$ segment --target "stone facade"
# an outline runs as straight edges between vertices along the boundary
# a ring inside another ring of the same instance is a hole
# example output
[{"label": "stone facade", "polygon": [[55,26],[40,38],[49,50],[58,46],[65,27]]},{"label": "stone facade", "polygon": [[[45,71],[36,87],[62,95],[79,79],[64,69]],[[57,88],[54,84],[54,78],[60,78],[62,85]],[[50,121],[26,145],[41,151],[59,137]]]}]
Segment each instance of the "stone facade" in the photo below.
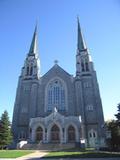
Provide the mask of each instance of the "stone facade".
[{"label": "stone facade", "polygon": [[37,26],[35,30],[29,53],[28,53],[19,79],[14,108],[12,127],[14,135],[14,141],[17,142],[24,139],[30,142],[36,142],[51,143],[56,142],[61,143],[78,142],[76,143],[85,142],[86,146],[94,147],[99,146],[103,146],[104,144],[105,133],[103,128],[104,120],[101,101],[97,79],[92,60],[90,55],[84,42],[80,27],[79,20],[78,21],[78,41],[76,59],[76,74],[74,77],[61,68],[56,62],[52,68],[44,75],[40,77],[40,62],[37,45]]}]

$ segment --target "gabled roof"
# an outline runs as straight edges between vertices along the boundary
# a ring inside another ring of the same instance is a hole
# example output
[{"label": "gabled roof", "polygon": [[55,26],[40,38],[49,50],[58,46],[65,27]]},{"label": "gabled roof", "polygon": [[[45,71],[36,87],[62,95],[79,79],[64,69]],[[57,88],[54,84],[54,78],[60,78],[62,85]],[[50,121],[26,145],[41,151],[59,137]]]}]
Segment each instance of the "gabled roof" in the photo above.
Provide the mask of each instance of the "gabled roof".
[{"label": "gabled roof", "polygon": [[61,72],[65,74],[70,77],[72,75],[70,74],[62,68],[57,64],[55,64],[49,71],[42,76],[43,78],[52,72],[57,72],[55,71],[60,72]]}]

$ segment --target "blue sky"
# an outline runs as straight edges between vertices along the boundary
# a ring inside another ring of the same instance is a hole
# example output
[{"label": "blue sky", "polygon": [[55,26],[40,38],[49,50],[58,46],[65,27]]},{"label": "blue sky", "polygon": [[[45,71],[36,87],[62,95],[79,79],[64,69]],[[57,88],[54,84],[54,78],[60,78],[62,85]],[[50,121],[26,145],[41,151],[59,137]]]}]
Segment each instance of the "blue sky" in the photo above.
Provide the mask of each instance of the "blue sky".
[{"label": "blue sky", "polygon": [[120,75],[119,71],[120,67],[120,1],[118,0],[48,0],[0,0],[0,60],[1,58],[0,67],[0,116],[6,108],[9,113],[10,119],[12,119],[13,108],[15,99],[17,85],[19,76],[27,53],[29,49],[33,33],[36,21],[38,19],[39,37],[39,45],[41,65],[41,71],[42,75],[48,71],[53,65],[55,59],[59,60],[59,65],[71,74],[75,75],[75,61],[77,38],[77,21],[76,17],[79,15],[81,26],[86,42],[91,54],[97,74],[103,106],[104,114],[106,119],[113,118],[117,110],[116,106],[120,101]]}]

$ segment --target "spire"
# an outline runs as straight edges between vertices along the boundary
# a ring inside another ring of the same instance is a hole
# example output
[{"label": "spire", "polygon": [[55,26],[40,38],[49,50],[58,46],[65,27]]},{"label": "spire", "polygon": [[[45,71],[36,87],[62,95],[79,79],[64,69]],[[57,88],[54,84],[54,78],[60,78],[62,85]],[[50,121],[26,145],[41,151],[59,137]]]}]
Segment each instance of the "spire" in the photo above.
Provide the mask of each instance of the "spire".
[{"label": "spire", "polygon": [[79,18],[77,16],[78,29],[78,35],[77,46],[78,52],[82,51],[87,49],[85,44],[84,39],[82,34],[80,25]]},{"label": "spire", "polygon": [[36,24],[33,36],[30,48],[28,55],[38,54],[38,45],[37,32],[37,24]]},{"label": "spire", "polygon": [[30,78],[35,79],[33,78],[38,79],[40,78],[40,59],[38,53],[38,46],[37,31],[37,24],[36,24],[32,40],[29,52],[26,57],[26,58],[23,69],[22,70],[21,76],[26,79],[28,78],[28,79]]},{"label": "spire", "polygon": [[79,18],[77,17],[78,28],[77,47],[76,63],[76,76],[80,76],[81,73],[86,73],[90,71],[93,71],[94,70],[93,65],[90,54],[89,55],[88,50],[85,44],[81,29],[80,27]]}]

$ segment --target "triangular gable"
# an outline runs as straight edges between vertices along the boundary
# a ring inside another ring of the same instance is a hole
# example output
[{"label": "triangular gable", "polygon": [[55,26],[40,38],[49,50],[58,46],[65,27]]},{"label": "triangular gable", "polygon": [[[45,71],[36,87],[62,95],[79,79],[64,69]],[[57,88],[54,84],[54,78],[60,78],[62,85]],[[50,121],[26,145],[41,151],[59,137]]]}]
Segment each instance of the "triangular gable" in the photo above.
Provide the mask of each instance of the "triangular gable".
[{"label": "triangular gable", "polygon": [[57,64],[55,64],[49,71],[42,76],[43,78],[49,74],[51,74],[51,72],[57,72],[55,71],[60,72],[61,72],[67,75],[68,76],[72,76],[62,68]]}]

